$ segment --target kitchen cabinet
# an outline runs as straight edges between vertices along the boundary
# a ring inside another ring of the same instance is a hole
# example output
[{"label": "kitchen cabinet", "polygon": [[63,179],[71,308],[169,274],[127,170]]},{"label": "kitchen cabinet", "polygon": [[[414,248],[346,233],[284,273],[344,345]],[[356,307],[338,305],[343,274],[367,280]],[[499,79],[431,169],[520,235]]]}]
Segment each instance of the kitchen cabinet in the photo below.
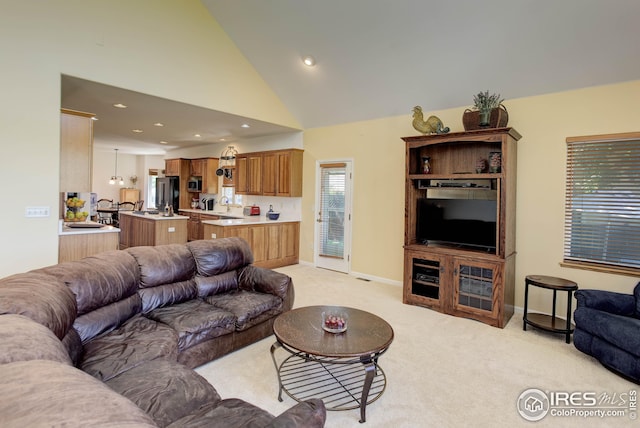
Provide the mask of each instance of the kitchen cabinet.
[{"label": "kitchen cabinet", "polygon": [[119,201],[120,203],[125,202],[130,202],[135,203],[140,200],[140,191],[139,189],[127,188],[121,188],[119,194]]},{"label": "kitchen cabinet", "polygon": [[187,222],[188,218],[184,216],[164,217],[161,215],[143,215],[133,214],[129,212],[120,212],[119,216],[120,238],[120,249],[124,249],[136,246],[152,246],[170,244],[182,244],[187,242]]},{"label": "kitchen cabinet", "polygon": [[236,156],[235,177],[235,193],[239,194],[258,195],[262,194],[262,153],[248,153]]},{"label": "kitchen cabinet", "polygon": [[60,179],[59,186],[61,192],[71,191],[82,192],[90,192],[92,188],[93,130],[93,118],[94,114],[65,109],[61,109],[60,136]]},{"label": "kitchen cabinet", "polygon": [[176,158],[178,159],[165,159],[165,176],[181,176],[181,171],[185,165],[182,159]]},{"label": "kitchen cabinet", "polygon": [[204,239],[216,239],[230,237],[240,237],[249,243],[254,257],[254,265],[267,268],[275,268],[299,263],[299,222],[279,222],[264,224],[245,224],[230,226],[222,226],[207,224],[203,225]]},{"label": "kitchen cabinet", "polygon": [[190,174],[191,176],[202,177],[203,175],[203,171],[205,170],[207,159],[205,158],[201,158],[203,159],[191,159],[190,162]]},{"label": "kitchen cabinet", "polygon": [[298,149],[283,150],[247,153],[238,156],[236,160],[236,194],[273,196],[296,197],[302,196],[302,157],[303,151]]},{"label": "kitchen cabinet", "polygon": [[[515,229],[516,143],[522,136],[512,128],[492,128],[456,133],[405,137],[406,150],[405,181],[405,225],[403,303],[424,306],[447,314],[474,319],[502,329],[514,313],[515,265]],[[480,201],[475,212],[477,216],[466,222],[466,216],[452,220],[440,213],[450,207],[460,211],[470,201]],[[492,159],[498,161],[485,168],[485,162]],[[437,232],[430,230],[429,225],[438,224]],[[447,221],[454,221],[457,227],[447,226]]]},{"label": "kitchen cabinet", "polygon": [[269,152],[264,152],[262,160],[262,195],[269,196],[298,197],[302,196],[302,158],[303,150],[290,149],[289,150]]},{"label": "kitchen cabinet", "polygon": [[188,241],[204,239],[203,225],[201,221],[212,220],[219,220],[221,216],[202,213],[182,211],[179,211],[180,215],[188,216],[187,225],[187,229]]},{"label": "kitchen cabinet", "polygon": [[[202,178],[202,193],[217,194],[218,192],[218,177],[216,174],[216,169],[218,168],[219,158],[201,158],[199,159],[190,159],[190,169],[189,167],[190,176]],[[201,193],[199,192],[191,192],[194,193]]]},{"label": "kitchen cabinet", "polygon": [[107,226],[103,229],[97,230],[84,230],[80,232],[76,228],[72,232],[65,230],[60,233],[59,240],[58,263],[77,260],[96,254],[108,251],[119,250],[119,230],[111,226]]}]

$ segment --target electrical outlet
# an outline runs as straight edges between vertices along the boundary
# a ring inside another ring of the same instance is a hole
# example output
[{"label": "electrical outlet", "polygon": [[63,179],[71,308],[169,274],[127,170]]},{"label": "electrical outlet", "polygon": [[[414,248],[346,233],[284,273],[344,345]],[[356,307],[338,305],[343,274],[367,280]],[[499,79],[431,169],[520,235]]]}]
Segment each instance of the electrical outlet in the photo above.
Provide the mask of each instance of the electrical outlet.
[{"label": "electrical outlet", "polygon": [[168,227],[168,232],[170,233],[175,232],[175,227]]},{"label": "electrical outlet", "polygon": [[50,207],[26,207],[25,212],[25,216],[28,217],[49,217],[50,215]]},{"label": "electrical outlet", "polygon": [[211,233],[211,239],[215,239],[217,238],[217,234],[215,233]]}]

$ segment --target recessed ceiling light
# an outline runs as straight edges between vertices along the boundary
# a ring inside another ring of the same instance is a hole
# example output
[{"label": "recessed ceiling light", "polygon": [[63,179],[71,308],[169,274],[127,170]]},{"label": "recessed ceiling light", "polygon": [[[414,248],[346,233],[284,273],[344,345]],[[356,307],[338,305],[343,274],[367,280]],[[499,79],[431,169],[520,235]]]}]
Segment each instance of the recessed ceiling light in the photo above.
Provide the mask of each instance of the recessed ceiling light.
[{"label": "recessed ceiling light", "polygon": [[199,138],[202,136],[199,134],[194,134],[194,137]]},{"label": "recessed ceiling light", "polygon": [[243,128],[250,128],[250,125],[245,123],[240,126]]},{"label": "recessed ceiling light", "polygon": [[167,144],[169,143],[165,141],[161,141],[158,143],[163,144]]},{"label": "recessed ceiling light", "polygon": [[303,57],[303,62],[306,66],[313,67],[316,63],[315,58],[311,56],[307,56]]},{"label": "recessed ceiling light", "polygon": [[223,142],[227,140],[225,138],[221,138],[220,137],[219,141]]},{"label": "recessed ceiling light", "polygon": [[96,117],[98,116],[93,116],[92,115],[91,120],[96,121],[100,120]]},{"label": "recessed ceiling light", "polygon": [[141,133],[144,131],[141,129],[133,129],[132,132],[137,133]]},{"label": "recessed ceiling light", "polygon": [[162,127],[165,125],[162,123],[158,122],[153,124],[155,125],[154,126],[158,127]]},{"label": "recessed ceiling light", "polygon": [[116,103],[118,104],[113,104],[114,107],[123,109],[126,108],[127,108],[127,106],[121,103]]}]

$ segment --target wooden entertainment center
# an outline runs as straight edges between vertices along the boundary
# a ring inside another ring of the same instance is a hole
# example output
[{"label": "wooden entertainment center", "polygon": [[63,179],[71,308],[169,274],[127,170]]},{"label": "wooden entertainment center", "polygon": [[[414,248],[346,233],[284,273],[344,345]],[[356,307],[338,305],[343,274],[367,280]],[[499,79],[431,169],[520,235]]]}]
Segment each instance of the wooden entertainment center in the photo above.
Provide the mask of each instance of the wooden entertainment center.
[{"label": "wooden entertainment center", "polygon": [[513,314],[515,270],[515,237],[516,143],[522,136],[513,128],[492,128],[457,133],[404,137],[406,154],[404,273],[403,303],[427,307],[447,314],[474,319],[502,329]]}]

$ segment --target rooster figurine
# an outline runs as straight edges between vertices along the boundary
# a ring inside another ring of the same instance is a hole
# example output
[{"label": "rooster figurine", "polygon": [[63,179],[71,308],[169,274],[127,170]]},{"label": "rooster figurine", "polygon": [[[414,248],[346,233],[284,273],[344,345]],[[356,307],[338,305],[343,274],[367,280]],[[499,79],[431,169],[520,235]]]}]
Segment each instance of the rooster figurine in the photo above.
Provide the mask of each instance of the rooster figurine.
[{"label": "rooster figurine", "polygon": [[445,134],[450,131],[449,127],[444,127],[442,122],[439,118],[435,116],[431,116],[424,122],[422,108],[419,106],[415,106],[413,109],[413,120],[412,124],[415,129],[420,132],[424,134]]}]

